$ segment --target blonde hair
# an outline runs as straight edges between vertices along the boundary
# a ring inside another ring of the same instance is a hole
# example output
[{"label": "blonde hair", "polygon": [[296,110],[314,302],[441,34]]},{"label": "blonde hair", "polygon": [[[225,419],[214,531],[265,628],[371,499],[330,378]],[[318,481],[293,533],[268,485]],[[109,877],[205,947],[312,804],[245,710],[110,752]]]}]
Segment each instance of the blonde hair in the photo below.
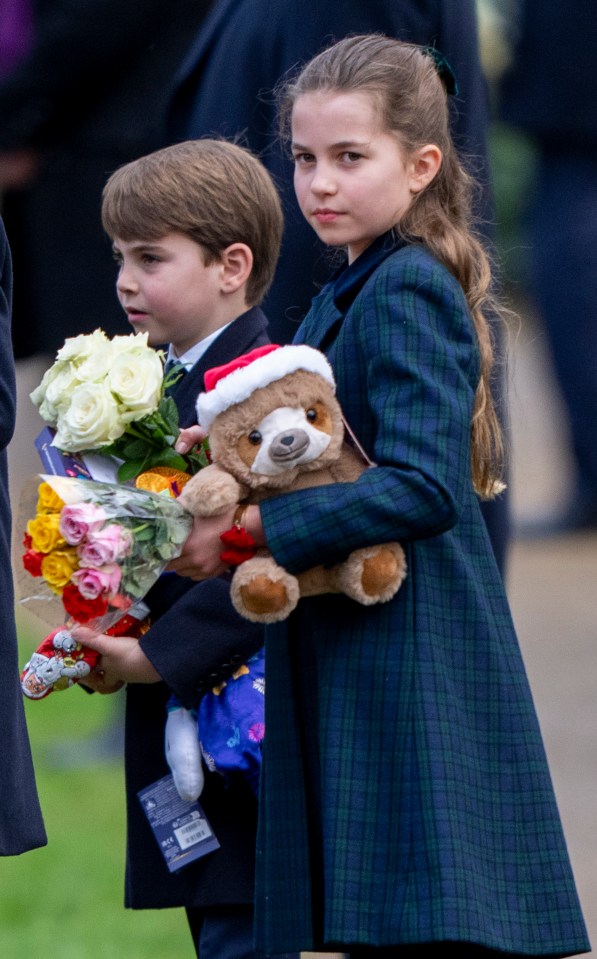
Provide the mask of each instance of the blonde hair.
[{"label": "blonde hair", "polygon": [[245,243],[253,253],[253,267],[247,283],[247,301],[251,306],[261,302],[272,282],[278,258],[283,227],[283,215],[278,193],[268,172],[258,158],[248,150],[229,141],[213,139],[198,139],[175,144],[142,157],[119,168],[110,176],[103,190],[102,223],[107,235],[125,240],[142,239],[156,240],[171,232],[183,233],[202,246],[206,265],[217,261],[225,249],[233,243]]},{"label": "blonde hair", "polygon": [[503,451],[501,431],[492,396],[491,383],[494,355],[489,317],[498,318],[501,311],[492,293],[492,272],[488,254],[473,228],[472,200],[475,183],[458,158],[450,132],[447,92],[432,57],[426,49],[380,35],[350,36],[334,44],[307,63],[296,77],[284,83],[278,92],[282,135],[289,136],[293,105],[301,95],[318,91],[370,93],[384,129],[394,134],[408,157],[428,142],[437,145],[443,154],[441,168],[430,184],[414,197],[407,212],[394,230],[413,242],[423,242],[460,282],[473,317],[480,351],[480,379],[476,391],[471,430],[471,466],[473,483],[479,495],[489,499],[503,487],[500,481]]}]

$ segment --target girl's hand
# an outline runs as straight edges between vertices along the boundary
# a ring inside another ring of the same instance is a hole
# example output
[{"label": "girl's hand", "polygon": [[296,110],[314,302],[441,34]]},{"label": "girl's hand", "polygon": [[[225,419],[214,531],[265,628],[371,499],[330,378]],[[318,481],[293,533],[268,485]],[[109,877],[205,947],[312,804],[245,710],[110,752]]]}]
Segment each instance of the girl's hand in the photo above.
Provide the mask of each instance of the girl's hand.
[{"label": "girl's hand", "polygon": [[100,653],[99,663],[84,680],[84,684],[101,693],[114,692],[128,682],[151,683],[161,681],[160,676],[142,650],[136,638],[123,636],[116,637],[98,633],[85,626],[77,626],[70,632],[78,642]]}]

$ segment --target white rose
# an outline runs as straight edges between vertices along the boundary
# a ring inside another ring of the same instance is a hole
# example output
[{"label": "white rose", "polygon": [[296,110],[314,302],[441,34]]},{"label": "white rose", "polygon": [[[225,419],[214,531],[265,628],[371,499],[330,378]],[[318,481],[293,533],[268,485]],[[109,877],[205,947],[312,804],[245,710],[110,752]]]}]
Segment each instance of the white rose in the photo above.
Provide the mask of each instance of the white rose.
[{"label": "white rose", "polygon": [[117,404],[106,383],[85,384],[78,385],[72,392],[70,406],[60,418],[52,445],[72,452],[95,449],[114,441],[124,433],[125,424],[119,414]]},{"label": "white rose", "polygon": [[47,422],[55,426],[61,415],[68,409],[73,391],[80,383],[70,363],[57,363],[45,373],[41,383],[30,395],[33,402],[39,409],[40,416]]},{"label": "white rose", "polygon": [[108,339],[104,343],[98,342],[97,347],[92,353],[76,361],[76,374],[82,382],[99,382],[105,379],[111,367],[113,361],[114,355],[112,344]]},{"label": "white rose", "polygon": [[67,338],[62,348],[57,352],[57,361],[69,361],[80,362],[84,360],[95,352],[105,348],[109,341],[105,333],[100,329],[96,329],[92,334],[82,334],[75,337]]},{"label": "white rose", "polygon": [[116,355],[108,375],[108,384],[119,405],[120,414],[124,422],[131,422],[152,413],[157,409],[161,397],[163,377],[163,368],[160,356],[153,349],[145,347],[127,351]]},{"label": "white rose", "polygon": [[112,348],[115,355],[128,352],[137,352],[150,349],[147,344],[148,338],[148,332],[125,335],[118,335],[113,337],[111,341]]}]

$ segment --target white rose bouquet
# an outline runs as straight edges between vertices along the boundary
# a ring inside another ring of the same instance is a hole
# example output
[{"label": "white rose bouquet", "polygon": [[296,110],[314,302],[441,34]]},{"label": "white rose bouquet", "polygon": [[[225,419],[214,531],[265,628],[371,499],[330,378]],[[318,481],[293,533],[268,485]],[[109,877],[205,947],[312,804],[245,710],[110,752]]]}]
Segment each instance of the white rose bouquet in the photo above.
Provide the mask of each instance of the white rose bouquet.
[{"label": "white rose bouquet", "polygon": [[179,430],[178,412],[174,400],[165,393],[181,373],[175,369],[164,378],[163,353],[148,346],[146,333],[108,338],[100,328],[91,333],[69,338],[58,352],[54,363],[45,373],[40,384],[30,395],[42,418],[57,431],[51,445],[70,453],[98,453],[122,460],[118,473],[118,481],[125,482],[156,466],[170,468],[191,474],[208,464],[206,445],[197,447],[183,457],[173,449]]}]

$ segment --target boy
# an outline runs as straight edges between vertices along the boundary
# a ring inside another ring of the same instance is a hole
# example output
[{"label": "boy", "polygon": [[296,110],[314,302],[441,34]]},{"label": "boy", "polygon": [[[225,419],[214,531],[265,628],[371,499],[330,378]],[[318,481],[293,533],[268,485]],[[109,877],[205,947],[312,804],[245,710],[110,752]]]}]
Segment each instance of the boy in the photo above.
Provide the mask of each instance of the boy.
[{"label": "boy", "polygon": [[[208,139],[184,142],[155,152],[119,168],[107,181],[103,194],[102,221],[118,261],[117,296],[135,332],[147,332],[150,345],[169,344],[167,357],[183,364],[187,372],[172,389],[183,428],[196,423],[195,403],[206,371],[268,342],[266,317],[258,306],[271,283],[278,255],[283,223],[279,197],[267,171],[251,153],[230,142]],[[131,908],[185,907],[197,953],[203,959],[241,959],[253,957],[252,932],[256,800],[244,777],[226,788],[221,776],[208,773],[200,801],[221,847],[174,873],[169,873],[136,794],[169,772],[164,749],[165,708],[172,690],[184,707],[194,708],[203,693],[226,678],[263,644],[262,627],[241,619],[232,608],[225,578],[198,583],[166,572],[145,599],[151,609],[151,628],[139,641],[129,638],[85,637],[102,655],[99,672],[86,679],[86,684],[101,692],[112,692],[126,684],[125,766],[127,806],[127,851],[125,905]]]}]

